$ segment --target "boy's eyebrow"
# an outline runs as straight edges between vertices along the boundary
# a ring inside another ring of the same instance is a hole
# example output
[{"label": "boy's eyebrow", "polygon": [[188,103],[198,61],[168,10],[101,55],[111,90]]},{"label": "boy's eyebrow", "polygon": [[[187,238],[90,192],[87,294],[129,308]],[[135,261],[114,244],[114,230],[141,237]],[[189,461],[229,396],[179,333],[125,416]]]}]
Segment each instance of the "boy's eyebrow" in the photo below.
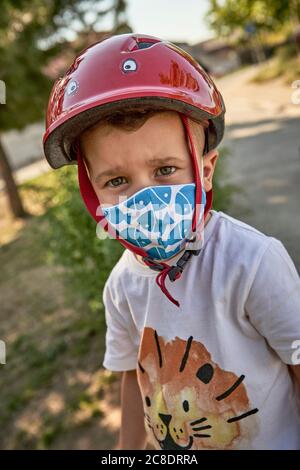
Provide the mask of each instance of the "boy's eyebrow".
[{"label": "boy's eyebrow", "polygon": [[[157,166],[168,163],[182,163],[182,159],[177,157],[173,157],[172,156],[168,157],[161,157],[151,158],[146,161],[147,166]],[[96,184],[98,182],[103,178],[116,175],[117,173],[121,173],[125,170],[126,172],[126,167],[123,167],[119,165],[118,165],[113,168],[111,168],[102,172],[98,173],[94,180]]]}]

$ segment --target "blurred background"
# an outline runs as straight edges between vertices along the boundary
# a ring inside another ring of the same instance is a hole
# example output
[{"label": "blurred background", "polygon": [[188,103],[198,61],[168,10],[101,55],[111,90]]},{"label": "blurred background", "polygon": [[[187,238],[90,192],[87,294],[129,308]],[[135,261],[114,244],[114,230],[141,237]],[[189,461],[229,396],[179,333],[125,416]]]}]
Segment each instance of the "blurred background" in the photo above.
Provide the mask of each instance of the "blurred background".
[{"label": "blurred background", "polygon": [[215,177],[214,207],[242,220],[283,242],[299,271],[300,257],[299,183],[300,177],[300,0],[153,0],[149,2],[133,0],[1,0],[0,33],[0,360],[0,449],[112,449],[116,444],[120,422],[120,399],[119,376],[102,368],[105,340],[105,329],[102,288],[110,271],[122,252],[121,246],[114,240],[101,241],[95,237],[95,226],[85,209],[78,193],[75,167],[52,171],[43,157],[42,139],[47,101],[54,80],[65,72],[76,54],[90,44],[115,34],[135,32],[153,35],[172,41],[190,53],[212,75],[224,97],[227,108],[225,137],[220,149],[221,155]]}]

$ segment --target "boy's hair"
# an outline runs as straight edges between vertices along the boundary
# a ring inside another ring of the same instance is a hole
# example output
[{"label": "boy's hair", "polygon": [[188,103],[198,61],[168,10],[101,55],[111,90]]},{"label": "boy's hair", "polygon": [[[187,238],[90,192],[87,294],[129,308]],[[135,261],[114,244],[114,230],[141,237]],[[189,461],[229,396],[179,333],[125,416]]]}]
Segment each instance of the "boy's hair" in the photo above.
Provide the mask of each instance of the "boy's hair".
[{"label": "boy's hair", "polygon": [[[101,119],[95,124],[84,131],[79,137],[79,142],[82,135],[87,135],[101,124],[107,124],[128,131],[128,132],[138,130],[150,118],[157,114],[169,112],[172,110],[166,109],[146,109],[128,108],[116,112]],[[196,146],[198,149],[203,146],[204,129],[209,126],[208,120],[206,120],[199,122],[189,118],[191,130],[196,142]],[[189,146],[189,142],[185,134],[186,141]]]}]

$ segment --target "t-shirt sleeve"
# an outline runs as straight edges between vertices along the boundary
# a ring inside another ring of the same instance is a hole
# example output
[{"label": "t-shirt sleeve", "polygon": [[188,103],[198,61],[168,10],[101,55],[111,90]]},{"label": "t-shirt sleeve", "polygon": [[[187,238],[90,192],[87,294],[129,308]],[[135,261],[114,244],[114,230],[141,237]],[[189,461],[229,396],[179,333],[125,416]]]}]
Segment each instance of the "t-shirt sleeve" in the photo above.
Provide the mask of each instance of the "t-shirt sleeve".
[{"label": "t-shirt sleeve", "polygon": [[103,301],[105,309],[105,316],[107,328],[106,333],[106,348],[103,362],[103,366],[107,369],[113,371],[123,371],[136,369],[138,352],[138,343],[134,339],[132,320],[130,319],[124,303],[119,301],[113,295],[108,282],[104,285],[103,294]]},{"label": "t-shirt sleeve", "polygon": [[295,266],[287,251],[281,242],[275,238],[271,237],[271,240],[260,261],[245,305],[246,311],[252,324],[266,339],[269,344],[277,353],[285,364],[294,364],[295,349],[299,343],[300,335],[300,279]]}]

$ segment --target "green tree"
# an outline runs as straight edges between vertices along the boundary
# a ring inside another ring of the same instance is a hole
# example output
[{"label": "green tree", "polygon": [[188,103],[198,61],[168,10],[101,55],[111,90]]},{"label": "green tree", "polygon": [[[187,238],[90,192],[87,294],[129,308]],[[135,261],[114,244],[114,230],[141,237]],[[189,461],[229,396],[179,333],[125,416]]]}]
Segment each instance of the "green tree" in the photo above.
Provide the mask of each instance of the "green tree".
[{"label": "green tree", "polygon": [[233,31],[240,30],[244,31],[251,22],[258,31],[279,30],[289,21],[299,23],[300,19],[300,0],[210,0],[210,6],[208,14],[208,18],[212,27],[218,34],[225,35],[231,34]]},{"label": "green tree", "polygon": [[[12,129],[20,129],[43,118],[48,97],[52,84],[51,80],[43,73],[43,69],[50,59],[62,51],[68,39],[75,39],[82,34],[99,30],[103,17],[109,14],[113,16],[113,31],[129,28],[124,19],[126,8],[126,0],[113,0],[108,4],[102,0],[33,0],[1,0],[0,29],[0,79],[5,83],[7,92],[6,103],[0,106],[0,144],[2,132]],[[21,216],[25,214],[9,164],[9,161],[2,145],[0,145],[0,167],[2,175],[5,179],[7,192],[12,210],[15,216]],[[77,47],[81,48],[87,45],[79,43]]]}]

